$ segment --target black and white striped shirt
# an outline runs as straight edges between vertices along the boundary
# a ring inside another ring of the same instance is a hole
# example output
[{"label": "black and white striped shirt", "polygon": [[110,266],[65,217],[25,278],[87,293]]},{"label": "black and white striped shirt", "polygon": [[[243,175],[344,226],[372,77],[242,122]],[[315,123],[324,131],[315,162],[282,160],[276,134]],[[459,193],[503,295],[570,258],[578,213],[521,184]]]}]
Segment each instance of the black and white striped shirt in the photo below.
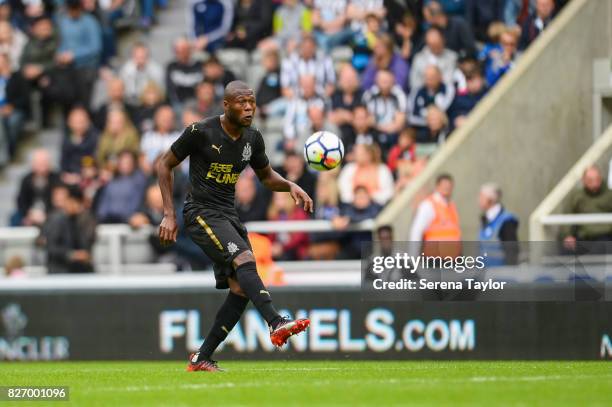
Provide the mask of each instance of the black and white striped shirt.
[{"label": "black and white striped shirt", "polygon": [[297,93],[299,86],[299,77],[306,75],[312,75],[315,77],[317,93],[324,94],[326,86],[335,84],[335,73],[333,63],[330,57],[318,54],[315,58],[307,60],[303,59],[297,54],[293,54],[281,62],[281,86],[284,88],[290,88]]},{"label": "black and white striped shirt", "polygon": [[407,99],[405,93],[399,85],[394,85],[391,90],[390,94],[386,96],[383,96],[378,86],[374,85],[364,93],[363,101],[369,111],[374,117],[377,124],[385,124],[392,123],[394,120],[397,112],[406,113],[407,109]]}]

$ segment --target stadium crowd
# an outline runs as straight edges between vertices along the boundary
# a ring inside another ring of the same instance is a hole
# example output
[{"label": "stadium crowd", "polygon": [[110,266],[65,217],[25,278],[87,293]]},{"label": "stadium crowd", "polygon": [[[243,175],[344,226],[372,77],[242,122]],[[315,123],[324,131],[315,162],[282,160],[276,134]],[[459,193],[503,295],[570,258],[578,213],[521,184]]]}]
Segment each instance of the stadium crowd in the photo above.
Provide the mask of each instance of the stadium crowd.
[{"label": "stadium crowd", "polygon": [[[117,23],[129,13],[128,1],[65,0],[61,5],[51,1],[1,1],[0,7],[0,112],[6,156],[13,156],[32,108],[30,95],[34,92],[42,96],[43,116],[48,117],[56,105],[62,113],[64,136],[59,167],[54,167],[48,150],[34,151],[30,173],[22,179],[12,224],[41,226],[51,265],[74,271],[89,271],[96,223],[129,223],[133,228],[158,224],[162,216],[161,196],[155,174],[156,160],[178,137],[183,126],[221,112],[223,87],[251,67],[225,66],[217,52],[235,48],[249,54],[249,64],[257,64],[263,75],[254,85],[259,107],[259,122],[265,136],[272,123],[280,123],[281,139],[271,147],[280,158],[278,172],[299,185],[316,200],[315,218],[331,220],[336,231],[322,234],[280,233],[270,236],[274,259],[341,258],[358,256],[359,242],[370,237],[370,233],[345,233],[348,224],[375,217],[387,203],[423,169],[430,155],[462,125],[471,110],[515,63],[524,49],[543,31],[566,1],[541,0],[189,0],[187,33],[174,41],[174,59],[164,66],[151,58],[148,44],[136,41],[127,60],[117,61]],[[259,186],[252,171],[246,171],[237,182],[236,207],[243,220],[306,220],[309,216],[291,203],[287,194],[272,195]],[[300,150],[306,137],[318,130],[330,130],[341,136],[347,151],[342,169],[316,174],[307,168]],[[164,0],[140,0],[139,26],[146,30],[155,24],[155,9],[166,5]],[[190,263],[202,255],[183,234],[171,254]],[[177,209],[188,189],[187,163],[175,175]],[[92,106],[92,93],[97,80],[105,83],[106,99],[100,106]],[[170,250],[157,246],[153,237],[150,242],[161,257]],[[347,57],[337,56],[348,49]]]}]

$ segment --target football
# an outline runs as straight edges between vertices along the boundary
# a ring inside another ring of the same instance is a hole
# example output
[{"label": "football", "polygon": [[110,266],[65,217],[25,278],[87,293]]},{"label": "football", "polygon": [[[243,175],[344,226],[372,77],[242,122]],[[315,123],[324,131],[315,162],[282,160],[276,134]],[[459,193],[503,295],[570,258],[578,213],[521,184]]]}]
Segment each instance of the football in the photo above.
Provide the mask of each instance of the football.
[{"label": "football", "polygon": [[320,131],[311,135],[306,141],[304,147],[304,156],[306,161],[310,167],[318,171],[327,171],[335,168],[341,163],[344,156],[344,147],[342,142],[338,136],[331,132],[327,131]]}]

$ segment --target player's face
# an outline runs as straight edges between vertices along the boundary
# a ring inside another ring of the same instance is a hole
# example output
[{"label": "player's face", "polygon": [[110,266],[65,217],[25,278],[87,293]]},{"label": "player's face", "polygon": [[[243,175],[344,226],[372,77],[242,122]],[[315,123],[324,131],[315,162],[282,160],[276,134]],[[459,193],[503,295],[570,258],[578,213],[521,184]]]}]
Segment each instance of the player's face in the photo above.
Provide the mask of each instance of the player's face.
[{"label": "player's face", "polygon": [[226,102],[226,112],[231,121],[241,126],[247,127],[251,125],[255,114],[256,106],[255,96],[252,90],[250,90],[242,93],[230,100]]}]

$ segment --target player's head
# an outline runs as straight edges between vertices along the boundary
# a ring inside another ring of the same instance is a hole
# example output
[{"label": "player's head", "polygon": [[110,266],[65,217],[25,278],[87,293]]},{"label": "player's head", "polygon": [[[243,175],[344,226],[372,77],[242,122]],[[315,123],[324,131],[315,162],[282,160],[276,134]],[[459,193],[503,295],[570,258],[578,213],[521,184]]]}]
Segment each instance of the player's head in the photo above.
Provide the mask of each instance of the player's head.
[{"label": "player's head", "polygon": [[224,106],[224,113],[229,122],[239,127],[246,127],[250,126],[254,117],[256,106],[255,96],[253,90],[245,83],[241,81],[232,81],[225,88],[223,104]]}]

